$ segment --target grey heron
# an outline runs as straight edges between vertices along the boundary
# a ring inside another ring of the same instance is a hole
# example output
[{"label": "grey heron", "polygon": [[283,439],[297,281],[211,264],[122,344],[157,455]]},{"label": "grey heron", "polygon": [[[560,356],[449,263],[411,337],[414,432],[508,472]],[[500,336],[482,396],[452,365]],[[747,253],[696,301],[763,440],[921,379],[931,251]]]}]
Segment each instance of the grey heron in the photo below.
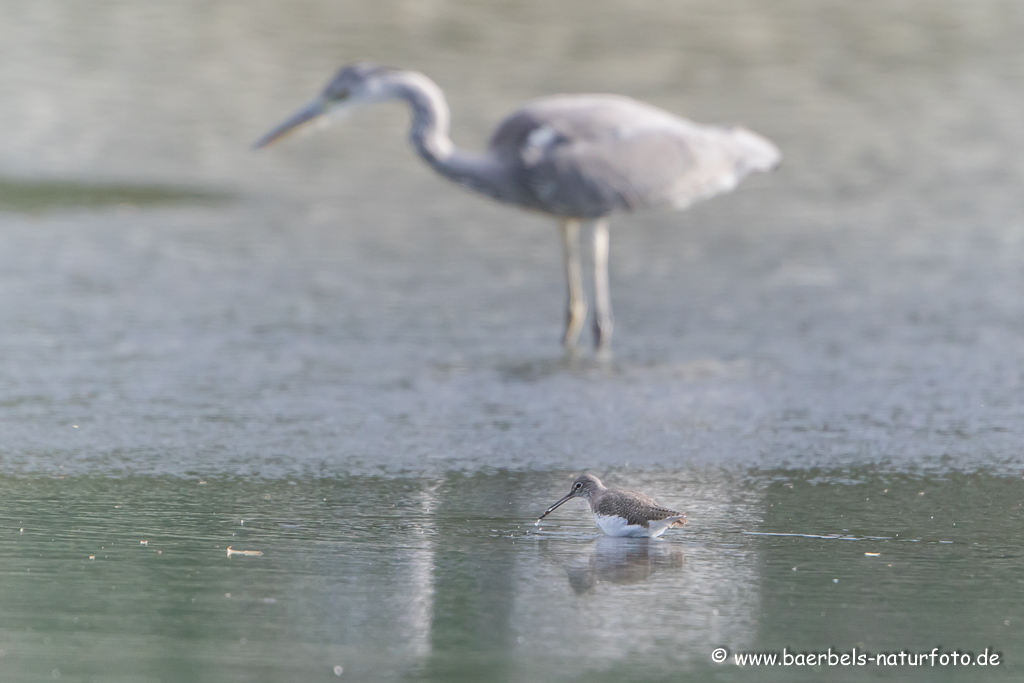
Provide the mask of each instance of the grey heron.
[{"label": "grey heron", "polygon": [[771,141],[745,128],[701,125],[626,96],[597,94],[557,95],[532,100],[500,122],[483,153],[456,148],[449,136],[450,111],[442,90],[424,74],[362,62],[343,67],[314,100],[260,139],[256,148],[268,146],[292,131],[339,108],[398,99],[406,101],[412,110],[411,141],[418,154],[440,175],[494,199],[553,216],[559,221],[568,289],[568,305],[563,344],[573,350],[587,315],[587,303],[582,283],[579,229],[582,221],[593,221],[594,286],[596,311],[594,322],[597,350],[608,353],[613,323],[608,279],[609,215],[657,207],[684,209],[696,201],[733,190],[750,171],[770,172],[780,161],[780,151]]}]

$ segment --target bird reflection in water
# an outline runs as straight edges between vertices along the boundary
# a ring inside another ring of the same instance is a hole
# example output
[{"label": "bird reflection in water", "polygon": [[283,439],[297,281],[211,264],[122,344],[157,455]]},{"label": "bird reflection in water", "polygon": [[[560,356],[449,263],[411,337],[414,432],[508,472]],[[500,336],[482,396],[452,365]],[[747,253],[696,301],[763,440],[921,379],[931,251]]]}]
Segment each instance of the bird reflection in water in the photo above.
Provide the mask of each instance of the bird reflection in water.
[{"label": "bird reflection in water", "polygon": [[684,563],[684,554],[678,545],[644,538],[634,538],[601,536],[589,545],[588,552],[575,556],[570,559],[550,557],[552,561],[565,570],[571,587],[577,595],[592,591],[600,582],[624,585],[644,582],[656,573],[681,569]]}]

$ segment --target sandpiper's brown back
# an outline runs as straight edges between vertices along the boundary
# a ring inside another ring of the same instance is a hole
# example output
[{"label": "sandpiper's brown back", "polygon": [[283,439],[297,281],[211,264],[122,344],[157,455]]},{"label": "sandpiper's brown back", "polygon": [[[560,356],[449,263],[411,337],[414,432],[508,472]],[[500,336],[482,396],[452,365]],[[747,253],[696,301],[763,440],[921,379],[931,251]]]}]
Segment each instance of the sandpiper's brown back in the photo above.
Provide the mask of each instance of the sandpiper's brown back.
[{"label": "sandpiper's brown back", "polygon": [[[590,498],[592,512],[596,515],[609,516],[616,516],[624,518],[628,524],[648,527],[650,521],[656,521],[672,517],[682,517],[682,513],[660,505],[651,498],[639,492],[622,489],[606,489]],[[672,523],[669,527],[683,526],[686,519],[680,519]]]}]

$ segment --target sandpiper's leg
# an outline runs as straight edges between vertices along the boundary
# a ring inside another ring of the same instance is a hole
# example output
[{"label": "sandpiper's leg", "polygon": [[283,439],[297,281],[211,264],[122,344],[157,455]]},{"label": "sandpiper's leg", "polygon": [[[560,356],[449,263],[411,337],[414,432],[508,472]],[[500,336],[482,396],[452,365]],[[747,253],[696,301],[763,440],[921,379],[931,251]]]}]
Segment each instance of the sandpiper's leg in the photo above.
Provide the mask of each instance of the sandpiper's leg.
[{"label": "sandpiper's leg", "polygon": [[562,240],[568,288],[567,319],[563,342],[567,349],[573,349],[586,318],[587,304],[582,284],[579,236],[580,221],[576,219],[561,219],[560,224],[560,231]]},{"label": "sandpiper's leg", "polygon": [[596,345],[599,352],[605,354],[610,353],[610,345],[613,327],[613,321],[610,296],[608,266],[610,238],[609,233],[609,222],[607,218],[601,218],[594,223],[593,230],[594,273],[595,289],[595,309],[594,328]]}]

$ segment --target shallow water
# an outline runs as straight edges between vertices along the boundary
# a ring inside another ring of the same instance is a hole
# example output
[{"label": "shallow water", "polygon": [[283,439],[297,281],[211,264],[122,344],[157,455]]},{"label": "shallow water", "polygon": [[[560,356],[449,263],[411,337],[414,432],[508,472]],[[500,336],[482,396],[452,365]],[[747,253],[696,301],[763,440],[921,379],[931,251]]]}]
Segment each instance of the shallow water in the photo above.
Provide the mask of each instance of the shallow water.
[{"label": "shallow water", "polygon": [[[1016,606],[1021,598],[1020,529],[1024,482],[982,474],[918,476],[867,467],[839,472],[778,470],[738,473],[709,468],[651,474],[609,474],[685,508],[692,524],[655,541],[601,537],[581,505],[567,505],[538,528],[529,521],[566,488],[562,472],[452,474],[438,478],[372,477],[258,481],[236,478],[74,476],[0,480],[5,581],[0,600],[0,664],[9,680],[170,681],[330,680],[338,666],[345,680],[677,680],[682,676],[786,681],[800,674],[792,668],[756,669],[710,663],[712,649],[725,646],[731,653],[849,651],[876,653],[996,650],[1007,663],[985,673],[1013,678],[1020,674],[1013,654],[1024,644],[1024,626]],[[828,668],[831,681],[883,677],[962,680],[962,669]],[[263,553],[227,556],[227,548]]]},{"label": "shallow water", "polygon": [[[0,602],[0,676],[4,681],[307,680],[341,680],[790,680],[794,677],[962,679],[962,668],[744,668],[711,662],[711,651],[932,650],[997,650],[1004,659],[985,676],[1020,677],[1019,522],[1023,500],[1024,254],[1021,8],[1012,2],[780,2],[494,3],[171,2],[155,6],[101,1],[4,3],[0,36],[0,567],[7,577]],[[437,179],[409,151],[402,108],[384,105],[333,128],[256,154],[251,142],[317,91],[340,63],[363,57],[424,70],[449,93],[457,143],[479,147],[499,118],[529,97],[574,90],[628,93],[704,122],[742,122],[776,140],[786,156],[781,170],[689,211],[615,219],[611,259],[615,360],[564,359],[558,344],[564,296],[556,231],[550,221],[480,200]],[[532,523],[582,469],[649,494],[688,513],[690,525],[653,543],[601,538],[581,505],[566,506],[536,529]],[[227,557],[227,546],[264,554]]]}]

